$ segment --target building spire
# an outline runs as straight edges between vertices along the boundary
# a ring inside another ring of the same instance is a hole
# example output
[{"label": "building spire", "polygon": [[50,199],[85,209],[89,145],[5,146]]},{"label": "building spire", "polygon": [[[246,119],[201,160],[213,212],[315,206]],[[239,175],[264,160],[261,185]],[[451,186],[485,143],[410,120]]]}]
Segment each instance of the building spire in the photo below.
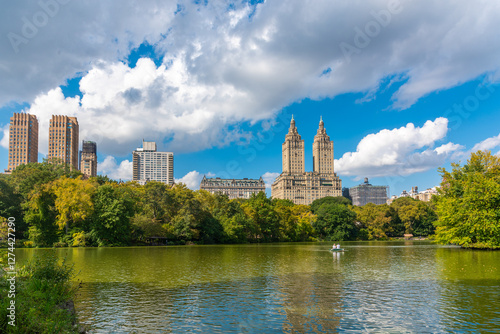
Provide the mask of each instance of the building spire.
[{"label": "building spire", "polygon": [[293,114],[291,120],[290,124],[289,133],[289,134],[296,133],[297,131],[294,118],[293,119]]}]

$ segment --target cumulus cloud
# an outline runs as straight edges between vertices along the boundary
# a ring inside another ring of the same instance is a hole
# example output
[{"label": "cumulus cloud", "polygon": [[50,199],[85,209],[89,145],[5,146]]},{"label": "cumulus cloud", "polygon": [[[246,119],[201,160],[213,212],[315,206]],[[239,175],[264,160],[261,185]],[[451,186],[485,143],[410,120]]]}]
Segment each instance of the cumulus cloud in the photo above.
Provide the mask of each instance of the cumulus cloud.
[{"label": "cumulus cloud", "polygon": [[193,190],[198,190],[200,186],[201,181],[203,177],[204,176],[195,170],[187,173],[186,175],[179,179],[175,179],[175,183],[182,183],[186,185],[189,188]]},{"label": "cumulus cloud", "polygon": [[115,158],[111,156],[107,156],[103,162],[98,163],[98,174],[106,175],[110,178],[116,180],[120,180],[127,181],[132,179],[133,175],[133,162],[129,161],[130,160],[125,160],[118,164]]},{"label": "cumulus cloud", "polygon": [[271,186],[274,181],[280,174],[281,173],[273,172],[267,172],[263,174],[262,177],[265,183],[266,187],[266,189],[271,189]]},{"label": "cumulus cloud", "polygon": [[[482,0],[474,2],[446,0],[394,1],[369,0],[362,3],[321,0],[312,3],[297,0],[269,1],[258,3],[215,1],[197,3],[190,1],[166,2],[157,0],[135,1],[72,1],[42,0],[42,3],[59,3],[57,13],[47,17],[30,37],[15,50],[9,38],[0,39],[0,106],[12,100],[29,102],[32,107],[26,111],[41,115],[73,113],[79,118],[83,138],[96,141],[104,154],[123,155],[130,152],[141,138],[155,141],[177,153],[225,145],[249,136],[232,126],[241,122],[253,123],[271,118],[283,107],[306,98],[320,99],[350,92],[364,92],[367,96],[359,102],[372,100],[377,92],[387,88],[387,77],[396,78],[402,83],[393,97],[395,108],[405,109],[427,94],[452,87],[487,73],[498,80],[500,43],[496,43],[500,2]],[[15,1],[6,3],[0,17],[0,30],[23,36],[24,24],[33,23],[37,13],[47,11],[37,2],[30,3]],[[125,61],[130,51],[145,42],[154,46],[157,65],[150,59],[141,59],[133,69]],[[76,75],[81,75],[80,88],[83,97],[65,99],[56,87]],[[48,150],[41,141],[40,151]]]},{"label": "cumulus cloud", "polygon": [[444,139],[448,130],[448,119],[440,117],[433,121],[428,121],[420,128],[409,122],[405,127],[390,130],[385,129],[373,134],[369,134],[360,141],[355,152],[347,152],[339,159],[335,161],[335,171],[341,175],[353,176],[357,179],[364,177],[401,176],[425,171],[440,165],[449,157],[463,149],[463,146],[449,142],[433,149],[437,141]]},{"label": "cumulus cloud", "polygon": [[132,0],[127,0],[104,2],[96,0],[89,0],[84,2],[63,0],[43,0],[28,2],[3,2],[0,17],[0,30],[2,34],[0,41],[0,78],[0,105],[10,101],[32,101],[34,97],[57,86],[65,84],[66,80],[93,68],[95,61],[99,59],[113,61],[126,58],[132,48],[137,47],[146,40],[153,44],[161,39],[171,26],[177,6],[175,1],[144,0],[139,3]]},{"label": "cumulus cloud", "polygon": [[500,133],[498,136],[494,136],[486,139],[477,144],[472,148],[471,152],[475,152],[479,150],[491,150],[499,146],[500,146]]},{"label": "cumulus cloud", "polygon": [[1,140],[0,141],[0,146],[6,149],[10,148],[9,147],[9,129],[10,125],[8,124],[1,128],[0,130],[3,134],[3,136]]}]

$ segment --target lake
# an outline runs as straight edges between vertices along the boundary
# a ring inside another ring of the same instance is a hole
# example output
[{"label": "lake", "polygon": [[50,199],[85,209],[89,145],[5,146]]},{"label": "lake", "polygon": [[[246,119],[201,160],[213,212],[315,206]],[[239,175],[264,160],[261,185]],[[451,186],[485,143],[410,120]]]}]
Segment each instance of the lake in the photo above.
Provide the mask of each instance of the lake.
[{"label": "lake", "polygon": [[[80,273],[76,278],[83,282],[75,304],[80,322],[90,325],[91,333],[181,333],[188,332],[211,333],[351,333],[367,332],[389,333],[498,333],[500,329],[500,251],[474,251],[451,247],[438,246],[425,241],[403,241],[399,242],[346,242],[342,245],[347,251],[333,254],[328,250],[332,244],[315,243],[148,247],[104,248],[71,248],[54,250],[60,258],[66,257]],[[34,255],[54,251],[43,249],[16,249],[16,259],[18,264]]]}]

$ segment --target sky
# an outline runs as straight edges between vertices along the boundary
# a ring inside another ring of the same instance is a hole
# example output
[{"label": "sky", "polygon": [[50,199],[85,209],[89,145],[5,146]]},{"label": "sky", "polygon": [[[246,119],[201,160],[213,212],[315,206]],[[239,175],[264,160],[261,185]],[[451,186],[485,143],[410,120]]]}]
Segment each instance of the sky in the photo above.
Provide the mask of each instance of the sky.
[{"label": "sky", "polygon": [[9,1],[4,4],[0,16],[0,169],[7,169],[9,120],[15,111],[35,114],[39,121],[39,162],[48,153],[48,125],[52,115],[77,116],[80,128],[80,140],[92,140],[98,144],[98,173],[115,179],[130,180],[132,175],[132,151],[142,145],[142,140],[157,142],[159,150],[174,152],[174,178],[197,190],[203,176],[229,178],[264,178],[269,188],[274,178],[282,172],[281,149],[292,115],[305,145],[306,171],[312,171],[312,142],[322,116],[327,133],[334,142],[335,171],[345,187],[356,186],[367,176],[373,185],[388,185],[392,196],[417,185],[422,190],[440,185],[439,166],[449,169],[452,162],[465,162],[471,152],[481,149],[500,153],[500,2],[484,0],[393,0],[333,1],[329,0],[203,1],[114,0],[106,1],[41,0],[32,2]]}]

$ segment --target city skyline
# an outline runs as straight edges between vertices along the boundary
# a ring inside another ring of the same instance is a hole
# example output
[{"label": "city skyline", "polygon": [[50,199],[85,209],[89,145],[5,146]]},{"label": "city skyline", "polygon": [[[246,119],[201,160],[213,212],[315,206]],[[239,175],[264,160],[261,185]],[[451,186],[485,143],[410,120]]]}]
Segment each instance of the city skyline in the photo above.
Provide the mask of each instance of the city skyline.
[{"label": "city skyline", "polygon": [[[313,5],[297,1],[252,1],[231,4],[219,1],[200,3],[183,2],[169,3],[150,1],[138,12],[133,2],[121,2],[119,6],[46,0],[52,5],[9,3],[0,22],[5,37],[0,42],[0,160],[2,169],[8,168],[8,121],[14,113],[29,112],[39,118],[39,162],[48,154],[48,123],[51,115],[77,116],[83,139],[95,141],[98,147],[98,173],[125,180],[132,177],[132,151],[142,139],[158,142],[159,150],[173,152],[176,156],[174,177],[196,190],[202,177],[264,178],[268,186],[281,171],[281,144],[293,113],[307,148],[312,142],[318,119],[322,116],[335,147],[335,169],[345,187],[355,186],[366,176],[375,185],[389,185],[391,196],[418,185],[421,190],[440,185],[439,167],[449,168],[451,162],[465,161],[472,150],[489,149],[496,155],[500,150],[500,75],[499,44],[495,43],[499,5],[488,1],[475,6],[466,2],[367,1],[363,6],[319,2]],[[305,170],[313,170],[312,153],[305,150]],[[110,25],[102,13],[117,17],[118,25]],[[45,14],[46,22],[36,21]],[[94,22],[91,28],[85,21]],[[74,40],[65,37],[69,32]]]}]

